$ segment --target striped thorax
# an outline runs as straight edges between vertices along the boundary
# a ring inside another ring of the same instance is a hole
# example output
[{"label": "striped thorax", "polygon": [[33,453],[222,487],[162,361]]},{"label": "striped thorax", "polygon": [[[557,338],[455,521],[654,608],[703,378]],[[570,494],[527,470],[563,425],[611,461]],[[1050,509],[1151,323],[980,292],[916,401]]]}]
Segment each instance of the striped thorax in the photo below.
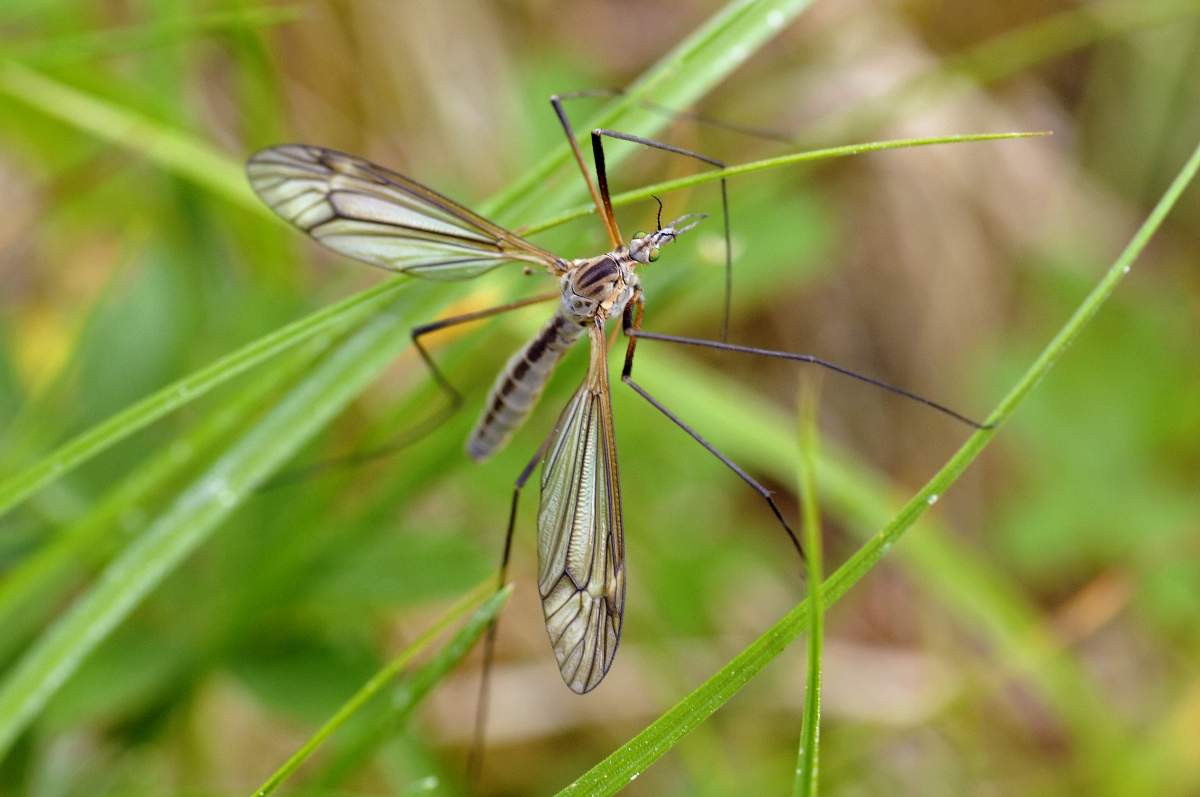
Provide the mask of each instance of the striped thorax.
[{"label": "striped thorax", "polygon": [[600,256],[575,260],[560,279],[561,303],[555,314],[536,336],[510,359],[491,389],[482,414],[467,442],[467,453],[476,460],[483,460],[501,448],[532,411],[557,363],[596,318],[603,322],[620,316],[638,289],[637,266],[657,260],[659,248],[693,227],[703,216],[689,214],[651,233],[635,235],[626,246]]}]

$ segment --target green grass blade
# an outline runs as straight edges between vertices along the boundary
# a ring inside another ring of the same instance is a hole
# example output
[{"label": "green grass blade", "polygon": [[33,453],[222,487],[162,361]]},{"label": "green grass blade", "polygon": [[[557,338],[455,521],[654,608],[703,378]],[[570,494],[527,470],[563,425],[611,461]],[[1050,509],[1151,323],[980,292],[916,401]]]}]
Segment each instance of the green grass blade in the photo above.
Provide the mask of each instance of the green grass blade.
[{"label": "green grass blade", "polygon": [[271,212],[254,196],[245,179],[241,165],[195,137],[181,132],[141,114],[80,91],[15,62],[0,63],[0,92],[20,101],[52,117],[85,130],[116,146],[127,149],[157,164],[168,171],[195,182],[239,206],[265,217]]},{"label": "green grass blade", "polygon": [[793,791],[794,797],[814,797],[818,792],[823,626],[824,603],[821,588],[823,580],[823,552],[819,503],[817,491],[817,435],[814,398],[806,392],[801,408],[801,427],[798,478],[802,510],[804,547],[807,561],[807,579],[810,594],[807,601],[809,626],[806,689]]},{"label": "green grass blade", "polygon": [[259,338],[211,364],[169,385],[91,428],[65,443],[43,459],[0,484],[0,516],[34,491],[170,412],[192,401],[232,378],[315,336],[339,334],[382,308],[404,288],[408,281],[397,278],[379,284]]},{"label": "green grass blade", "polygon": [[322,352],[321,340],[316,340],[294,352],[279,367],[262,370],[253,381],[197,422],[189,431],[135,469],[117,485],[109,490],[85,515],[28,556],[8,569],[0,581],[0,627],[8,632],[0,641],[0,659],[7,659],[12,653],[11,646],[21,643],[27,633],[47,619],[61,603],[62,594],[75,577],[103,563],[125,539],[130,530],[120,526],[131,512],[135,514],[165,485],[178,478],[220,444]]},{"label": "green grass blade", "polygon": [[207,470],[181,493],[175,502],[104,570],[96,584],[79,598],[36,642],[0,683],[0,758],[55,692],[108,633],[251,493],[367,384],[409,341],[407,329],[398,319],[385,314],[343,342]]},{"label": "green grass blade", "polygon": [[[616,793],[726,702],[809,627],[808,601],[803,601],[708,680],[605,759],[559,793],[563,795],[595,795]],[[997,426],[1007,420],[1112,294],[1200,168],[1199,145],[1118,258],[989,416],[989,421]],[[937,473],[905,505],[896,516],[829,577],[821,588],[826,608],[838,600],[877,564],[891,547],[957,479],[996,435],[996,428],[977,430]]]},{"label": "green grass blade", "polygon": [[253,793],[254,797],[264,797],[272,792],[297,769],[330,736],[340,728],[374,698],[409,666],[413,659],[432,643],[437,636],[479,602],[482,595],[492,594],[475,611],[460,630],[434,658],[417,673],[391,713],[394,718],[402,718],[408,715],[440,680],[461,661],[477,641],[492,620],[497,617],[511,593],[511,585],[496,593],[490,579],[455,604],[411,644],[376,673],[325,723]]},{"label": "green grass blade", "polygon": [[[734,165],[721,170],[712,170],[662,182],[614,195],[611,199],[614,208],[649,199],[653,196],[734,177],[810,162],[890,150],[938,145],[981,142],[1049,136],[1047,131],[985,133],[885,140],[811,150]],[[595,205],[578,205],[542,222],[522,227],[521,232],[526,235],[540,232],[595,213]]]},{"label": "green grass blade", "polygon": [[211,34],[253,30],[287,23],[301,18],[302,8],[295,6],[263,6],[232,9],[153,21],[149,23],[42,38],[14,43],[9,54],[27,65],[40,67],[61,66],[87,60],[148,49]]},{"label": "green grass blade", "polygon": [[[936,515],[926,514],[897,550],[900,566],[953,617],[992,648],[996,663],[1027,683],[1058,713],[1081,756],[1094,760],[1118,761],[1112,754],[1124,735],[1119,716],[1090,676],[1071,656],[1035,606],[1025,599],[1019,586],[965,545]],[[656,392],[674,409],[702,430],[724,424],[739,431],[725,452],[743,465],[753,467],[781,482],[794,477],[798,451],[793,440],[777,432],[793,421],[777,405],[754,391],[732,383],[718,371],[646,348],[647,371],[655,374]],[[821,448],[817,478],[823,505],[849,530],[864,537],[887,524],[908,494],[884,476],[828,442]]]},{"label": "green grass blade", "polygon": [[798,797],[811,797],[817,793],[819,752],[821,698],[821,674],[823,631],[823,601],[821,591],[823,579],[823,558],[820,515],[816,484],[817,463],[815,411],[810,401],[805,403],[802,412],[802,427],[799,463],[799,486],[802,505],[804,541],[810,594],[808,599],[809,619],[807,675],[804,707],[793,793]]}]

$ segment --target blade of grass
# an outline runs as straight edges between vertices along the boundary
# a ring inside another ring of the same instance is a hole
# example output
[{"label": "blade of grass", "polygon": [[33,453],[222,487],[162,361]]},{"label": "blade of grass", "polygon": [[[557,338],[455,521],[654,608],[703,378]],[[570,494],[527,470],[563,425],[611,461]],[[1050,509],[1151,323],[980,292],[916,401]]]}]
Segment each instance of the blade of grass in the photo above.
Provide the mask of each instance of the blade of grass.
[{"label": "blade of grass", "polygon": [[[891,547],[957,479],[993,438],[998,430],[1045,375],[1111,295],[1200,168],[1200,145],[1193,153],[1134,236],[1080,305],[988,417],[993,428],[976,431],[936,474],[905,505],[896,516],[831,575],[821,587],[825,607],[834,603],[875,567]],[[809,626],[808,602],[804,600],[708,680],[559,794],[614,794],[674,746],[684,736],[728,701]]]},{"label": "blade of grass", "polygon": [[[323,309],[252,342],[234,352],[151,395],[70,440],[38,462],[0,484],[0,516],[52,479],[58,478],[117,442],[246,370],[317,334],[340,332],[371,317],[404,283],[404,278],[393,278]],[[800,153],[741,164],[716,172],[707,172],[650,186],[613,197],[613,206],[622,206],[660,194],[718,179],[723,175],[747,174],[809,161],[908,147],[1000,140],[1045,135],[1041,133],[998,133],[872,142]],[[546,230],[595,211],[593,207],[581,206],[551,219],[525,228],[526,233]]]},{"label": "blade of grass", "polygon": [[408,283],[407,279],[397,278],[379,284],[261,337],[211,364],[176,381],[73,438],[41,460],[0,484],[0,516],[31,493],[168,413],[202,396],[217,386],[295,346],[316,336],[340,334],[386,306]]},{"label": "blade of grass", "polygon": [[295,21],[302,16],[302,8],[298,6],[260,6],[218,11],[122,27],[42,38],[12,43],[9,54],[27,65],[43,67],[60,66],[80,61],[152,48],[213,33],[259,29]]},{"label": "blade of grass", "polygon": [[[493,618],[499,614],[512,589],[510,584],[488,602],[495,605],[493,609],[482,608],[468,623],[479,623],[463,629],[434,659],[400,683],[395,689],[390,710],[362,729],[341,753],[325,765],[323,769],[311,782],[308,794],[331,794],[380,744],[398,731],[421,702],[446,675],[464,659]],[[480,585],[494,590],[494,581],[489,580]]]},{"label": "blade of grass", "polygon": [[0,92],[20,101],[47,115],[82,129],[116,146],[127,149],[157,164],[166,170],[197,183],[239,206],[264,217],[271,216],[270,211],[254,196],[247,183],[241,166],[198,138],[181,132],[137,112],[85,93],[13,61],[0,63]]},{"label": "blade of grass", "polygon": [[[225,519],[251,492],[358,393],[409,341],[407,328],[392,316],[381,316],[343,342],[207,470],[194,480],[145,532],[106,567],[96,584],[84,594],[38,639],[0,683],[0,758],[8,751],[18,735],[87,656],[141,600]],[[397,308],[412,303],[408,293],[397,300]]]},{"label": "blade of grass", "polygon": [[6,571],[0,582],[0,628],[7,630],[0,642],[0,660],[11,653],[10,646],[20,643],[29,629],[42,625],[60,603],[59,597],[82,571],[87,571],[105,561],[133,531],[127,525],[129,518],[144,514],[141,508],[160,490],[200,460],[265,404],[284,384],[312,362],[326,346],[319,339],[295,352],[276,368],[263,370],[253,381],[196,423],[195,427],[134,470],[115,487],[109,490],[81,519],[59,533],[52,540]]},{"label": "blade of grass", "polygon": [[817,462],[817,438],[815,397],[807,390],[801,403],[801,425],[798,481],[802,507],[804,544],[807,561],[807,579],[810,594],[807,601],[809,626],[806,689],[793,791],[794,797],[816,797],[818,786],[821,698],[821,680],[824,602],[822,597],[823,557],[819,503],[816,484]]},{"label": "blade of grass", "polygon": [[440,680],[463,659],[493,619],[498,615],[511,593],[511,585],[495,593],[490,578],[456,603],[410,645],[375,674],[348,700],[291,756],[253,793],[254,797],[264,797],[272,792],[297,769],[322,743],[356,714],[407,668],[414,658],[450,625],[481,601],[481,595],[492,594],[475,611],[460,630],[432,661],[418,672],[397,700],[397,706],[388,713],[392,723],[408,715]]},{"label": "blade of grass", "polygon": [[[911,574],[912,581],[933,597],[972,634],[988,644],[999,668],[1027,681],[1060,717],[1072,739],[1072,750],[1082,770],[1097,771],[1090,761],[1120,761],[1113,754],[1124,735],[1118,714],[1088,673],[1076,663],[1038,611],[1004,573],[989,565],[934,516],[926,515],[898,548],[899,564]],[[732,384],[720,372],[648,349],[643,354],[664,398],[697,428],[714,428],[722,424],[739,432],[727,442],[726,452],[743,465],[757,468],[781,482],[794,475],[798,453],[794,441],[777,433],[792,421],[777,405],[747,387]],[[889,521],[908,493],[828,441],[820,451],[818,481],[824,505],[851,532],[865,538]]]},{"label": "blade of grass", "polygon": [[[1050,136],[1050,131],[1029,131],[1025,132],[986,133],[885,140],[811,150],[730,166],[724,169],[706,171],[613,195],[611,200],[614,207],[622,206],[649,199],[653,196],[733,177],[809,162],[904,148],[913,148],[936,145],[981,142]],[[530,235],[595,213],[595,205],[578,205],[542,222],[520,228],[521,234]]]}]

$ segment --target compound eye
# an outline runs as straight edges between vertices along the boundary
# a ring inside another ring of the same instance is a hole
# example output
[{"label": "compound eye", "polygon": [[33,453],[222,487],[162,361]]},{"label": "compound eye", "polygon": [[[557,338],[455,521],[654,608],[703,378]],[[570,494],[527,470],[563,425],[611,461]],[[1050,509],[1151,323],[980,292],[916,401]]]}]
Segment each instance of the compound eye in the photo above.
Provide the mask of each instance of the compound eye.
[{"label": "compound eye", "polygon": [[633,239],[640,239],[645,238],[647,234],[643,231],[639,230],[633,234]]},{"label": "compound eye", "polygon": [[659,256],[659,251],[657,247],[650,250],[648,258],[648,262],[654,262],[658,260]]}]

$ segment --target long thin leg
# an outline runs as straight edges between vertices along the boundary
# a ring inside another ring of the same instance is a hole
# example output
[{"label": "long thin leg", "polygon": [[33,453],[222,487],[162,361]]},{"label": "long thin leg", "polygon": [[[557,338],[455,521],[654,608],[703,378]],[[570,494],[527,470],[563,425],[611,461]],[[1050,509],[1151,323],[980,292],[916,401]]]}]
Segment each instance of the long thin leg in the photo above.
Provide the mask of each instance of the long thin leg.
[{"label": "long thin leg", "polygon": [[462,404],[462,395],[447,379],[420,340],[424,336],[441,330],[502,314],[508,312],[559,298],[559,292],[548,292],[494,307],[450,317],[416,327],[411,332],[413,344],[437,383],[451,400],[451,413]]},{"label": "long thin leg", "polygon": [[[612,216],[611,202],[607,179],[602,139],[608,137],[633,143],[695,159],[718,169],[723,169],[727,166],[723,161],[683,148],[646,138],[622,132],[600,128],[592,131],[593,152],[602,203],[608,215]],[[725,243],[725,295],[721,339],[727,340],[731,312],[732,266],[730,220],[728,205],[727,181],[723,176],[719,181],[721,195],[724,239]]]},{"label": "long thin leg", "polygon": [[[490,676],[493,663],[499,616],[490,623],[484,643],[483,664],[476,709],[474,736],[467,763],[468,782],[473,785],[478,783],[482,771],[490,686]],[[502,589],[507,581],[507,570],[510,560],[520,494],[537,464],[543,457],[553,435],[553,429],[520,473],[514,485],[498,574],[497,589]]]},{"label": "long thin leg", "polygon": [[991,429],[994,425],[973,420],[946,406],[899,387],[859,373],[812,355],[778,351],[702,339],[691,338],[646,331],[636,327],[626,328],[626,333],[629,337],[707,348],[717,350],[786,360],[816,365],[888,391],[925,405],[976,429]]},{"label": "long thin leg", "polygon": [[575,160],[587,185],[596,208],[604,223],[612,247],[616,249],[622,246],[623,241],[609,202],[606,193],[602,197],[586,166],[574,130],[562,105],[563,95],[552,95],[550,100],[570,145]]},{"label": "long thin leg", "polygon": [[413,344],[439,388],[449,398],[449,403],[430,417],[387,444],[351,454],[329,458],[284,472],[260,486],[259,491],[267,491],[309,479],[334,468],[343,467],[356,467],[392,454],[409,446],[431,433],[451,418],[462,404],[462,395],[445,376],[421,341],[422,337],[441,330],[559,298],[557,291],[534,296],[495,307],[450,317],[413,328],[411,334]]},{"label": "long thin leg", "polygon": [[782,514],[770,491],[692,428],[631,378],[637,339],[636,331],[641,322],[643,307],[642,297],[639,292],[627,305],[624,317],[624,327],[629,339],[621,380],[725,465],[764,499],[771,511],[786,533],[797,554],[804,560],[804,552],[797,536]]}]

